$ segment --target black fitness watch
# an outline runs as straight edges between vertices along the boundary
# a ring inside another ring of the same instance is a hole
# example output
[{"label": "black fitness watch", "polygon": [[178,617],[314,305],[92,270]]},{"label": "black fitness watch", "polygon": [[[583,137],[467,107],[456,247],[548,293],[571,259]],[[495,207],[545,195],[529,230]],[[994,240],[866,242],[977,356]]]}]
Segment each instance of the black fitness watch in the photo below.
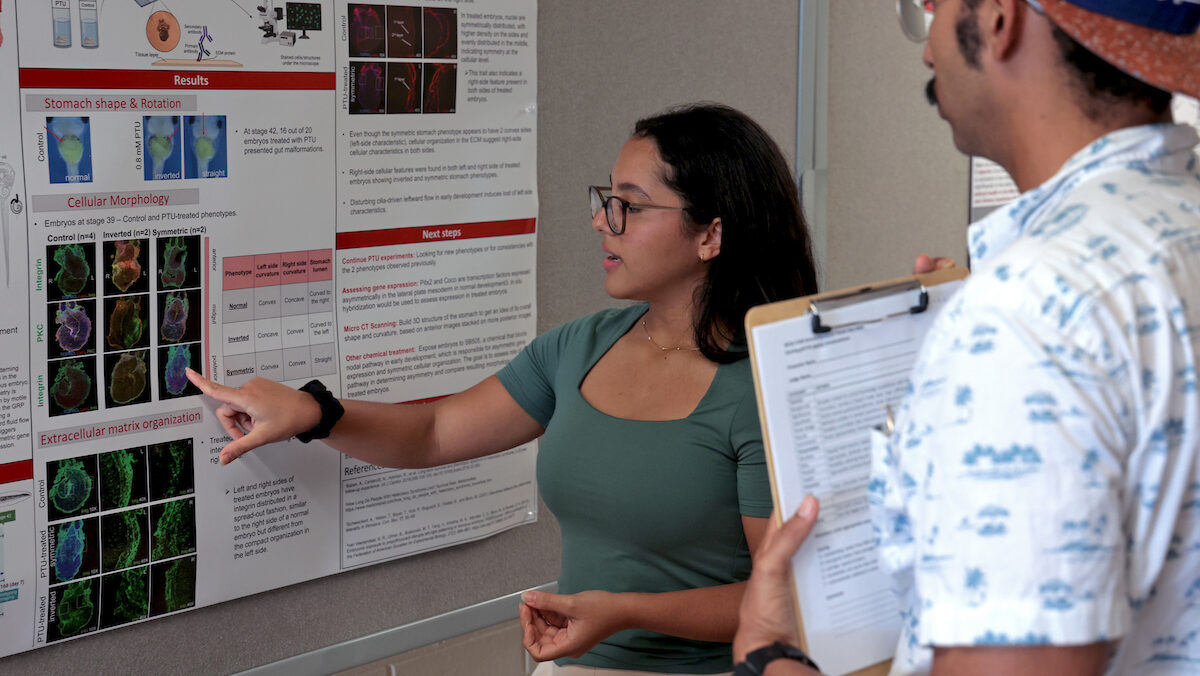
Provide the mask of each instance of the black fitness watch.
[{"label": "black fitness watch", "polygon": [[733,674],[737,676],[760,676],[764,671],[769,663],[777,659],[788,659],[799,662],[819,672],[819,668],[809,656],[797,647],[778,642],[755,650],[748,653],[744,661],[736,665]]},{"label": "black fitness watch", "polygon": [[304,444],[316,439],[323,439],[329,436],[333,427],[344,414],[344,408],[328,389],[318,380],[313,379],[298,389],[311,394],[320,407],[321,417],[318,423],[312,428],[306,432],[296,434],[295,438]]}]

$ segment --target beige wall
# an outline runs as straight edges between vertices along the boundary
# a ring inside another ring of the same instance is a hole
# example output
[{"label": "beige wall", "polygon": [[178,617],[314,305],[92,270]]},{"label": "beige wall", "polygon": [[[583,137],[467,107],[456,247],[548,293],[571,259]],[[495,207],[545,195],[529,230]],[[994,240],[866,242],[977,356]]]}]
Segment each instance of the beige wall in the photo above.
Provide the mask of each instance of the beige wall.
[{"label": "beige wall", "polygon": [[921,46],[908,41],[899,29],[893,3],[870,0],[831,0],[829,20],[829,84],[827,240],[826,280],[830,289],[910,274],[913,257],[920,252],[954,256],[965,265],[965,229],[967,221],[967,160],[953,148],[948,127],[925,101],[923,91],[930,72],[921,64]]}]

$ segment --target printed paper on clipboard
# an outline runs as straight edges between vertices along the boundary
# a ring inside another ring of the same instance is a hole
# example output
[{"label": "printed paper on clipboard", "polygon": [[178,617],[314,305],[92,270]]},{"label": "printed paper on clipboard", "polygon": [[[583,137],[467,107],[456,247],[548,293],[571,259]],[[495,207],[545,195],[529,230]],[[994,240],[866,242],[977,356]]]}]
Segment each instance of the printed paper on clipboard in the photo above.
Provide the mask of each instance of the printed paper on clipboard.
[{"label": "printed paper on clipboard", "polygon": [[901,401],[924,334],[968,272],[963,268],[952,269],[757,307],[747,314],[746,325],[773,492],[779,514],[792,515],[806,495],[814,494],[822,503],[818,524],[792,562],[802,646],[828,675],[887,673],[901,627],[899,608],[888,578],[879,570],[868,505],[872,428],[885,422],[885,405],[895,409]]}]

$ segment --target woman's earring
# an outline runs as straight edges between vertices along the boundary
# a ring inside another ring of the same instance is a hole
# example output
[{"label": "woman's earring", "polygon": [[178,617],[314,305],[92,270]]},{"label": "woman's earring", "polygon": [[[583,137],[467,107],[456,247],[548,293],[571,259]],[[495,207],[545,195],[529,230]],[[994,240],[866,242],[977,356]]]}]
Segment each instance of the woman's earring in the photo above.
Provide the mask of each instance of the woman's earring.
[{"label": "woman's earring", "polygon": [[707,262],[707,260],[702,252],[698,255],[699,259],[701,263]]}]

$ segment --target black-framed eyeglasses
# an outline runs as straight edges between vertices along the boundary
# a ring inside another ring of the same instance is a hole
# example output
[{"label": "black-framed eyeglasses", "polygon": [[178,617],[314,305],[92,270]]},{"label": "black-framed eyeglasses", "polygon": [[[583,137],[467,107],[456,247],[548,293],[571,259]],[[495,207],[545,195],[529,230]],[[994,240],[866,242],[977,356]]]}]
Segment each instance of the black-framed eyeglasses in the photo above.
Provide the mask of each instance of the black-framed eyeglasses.
[{"label": "black-framed eyeglasses", "polygon": [[612,186],[589,186],[590,212],[593,220],[602,208],[605,212],[607,225],[614,235],[621,235],[625,231],[626,215],[630,210],[647,209],[688,211],[688,207],[674,206],[665,206],[631,202],[610,194]]}]

